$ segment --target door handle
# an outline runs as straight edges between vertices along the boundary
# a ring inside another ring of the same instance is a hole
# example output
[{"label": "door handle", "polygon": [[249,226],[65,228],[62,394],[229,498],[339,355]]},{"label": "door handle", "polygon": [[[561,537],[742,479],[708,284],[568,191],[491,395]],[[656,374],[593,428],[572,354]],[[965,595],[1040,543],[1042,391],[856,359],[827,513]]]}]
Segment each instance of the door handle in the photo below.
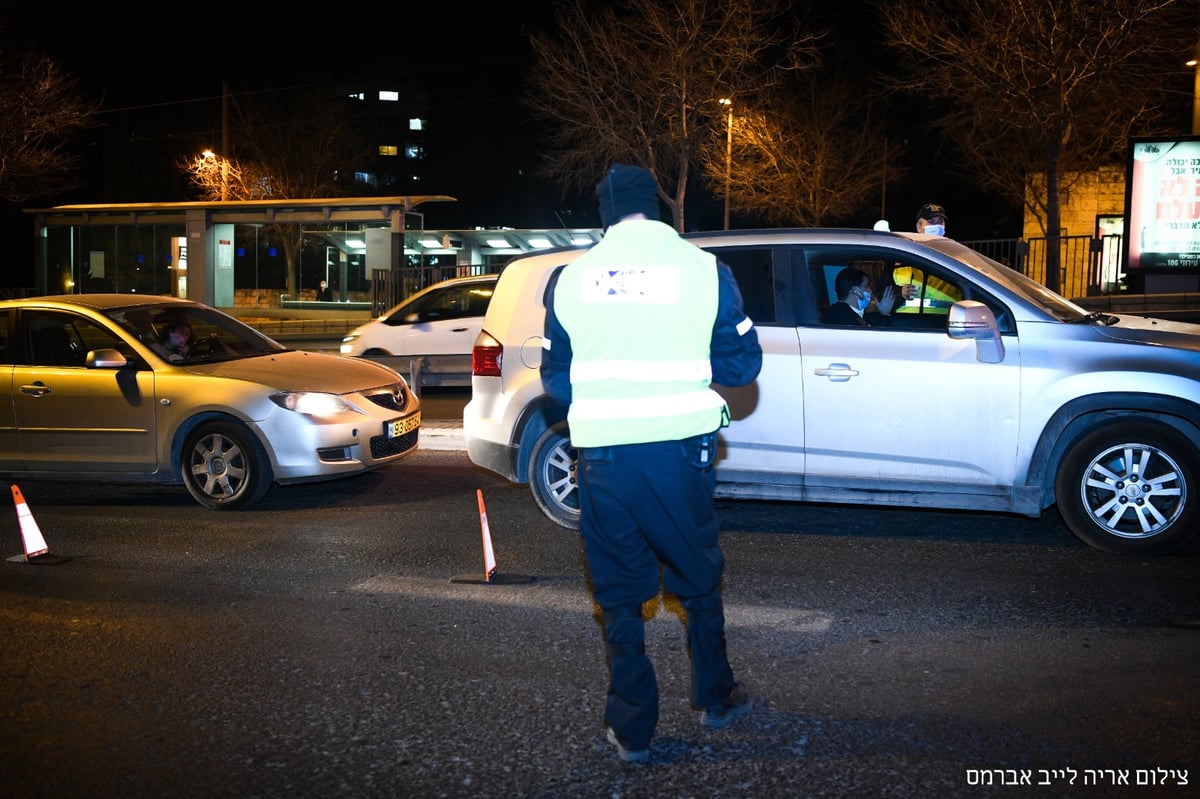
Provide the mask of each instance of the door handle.
[{"label": "door handle", "polygon": [[40,381],[33,384],[20,386],[20,393],[36,396],[42,396],[51,393],[51,388]]},{"label": "door handle", "polygon": [[852,377],[856,376],[860,373],[845,363],[831,363],[828,367],[814,369],[814,375],[828,377],[831,382],[846,382]]}]

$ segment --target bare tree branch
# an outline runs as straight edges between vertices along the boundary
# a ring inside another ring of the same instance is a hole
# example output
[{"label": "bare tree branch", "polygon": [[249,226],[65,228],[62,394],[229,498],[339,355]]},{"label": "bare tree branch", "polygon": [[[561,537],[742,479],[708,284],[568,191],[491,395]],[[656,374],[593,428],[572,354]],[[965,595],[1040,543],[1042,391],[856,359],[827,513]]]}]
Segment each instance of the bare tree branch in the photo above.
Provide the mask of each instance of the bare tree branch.
[{"label": "bare tree branch", "polygon": [[0,80],[5,88],[0,94],[0,198],[12,203],[20,203],[33,198],[47,198],[78,185],[74,172],[78,165],[78,158],[72,148],[74,135],[93,125],[96,107],[81,100],[77,93],[77,81],[62,72],[53,60],[33,52],[12,52],[0,50]]},{"label": "bare tree branch", "polygon": [[[1119,160],[1131,135],[1161,132],[1172,81],[1170,73],[1191,50],[1197,33],[1194,0],[1112,0],[1100,5],[1088,0],[926,0],[921,3],[880,0],[888,44],[899,54],[904,74],[896,86],[944,102],[936,123],[964,154],[964,165],[976,181],[1024,204],[1041,223],[1044,234],[1054,237],[1060,230],[1060,199],[1074,177]],[[1047,284],[1057,289],[1057,261],[1048,262]],[[1057,259],[1058,247],[1050,247],[1050,258]]]},{"label": "bare tree branch", "polygon": [[542,171],[565,189],[591,187],[611,162],[622,161],[642,165],[653,171],[677,229],[684,230],[684,204],[688,178],[701,147],[715,128],[722,129],[725,118],[720,98],[752,97],[778,84],[789,71],[814,65],[819,33],[801,32],[802,26],[783,12],[791,6],[778,0],[618,0],[609,4],[570,0],[556,9],[557,36],[532,36],[533,66],[525,101],[530,110],[549,125],[548,149]]},{"label": "bare tree branch", "polygon": [[768,99],[763,110],[734,107],[731,149],[724,136],[714,137],[702,151],[702,169],[708,184],[722,186],[727,168],[730,176],[730,206],[734,210],[763,219],[765,223],[787,226],[815,226],[848,220],[875,200],[885,185],[897,182],[905,173],[898,143],[889,139],[883,120],[872,115],[872,104],[860,84],[843,77],[806,73],[783,94]]},{"label": "bare tree branch", "polygon": [[[297,93],[256,93],[234,104],[231,144],[232,153],[217,153],[185,158],[179,164],[202,199],[211,201],[316,198],[343,195],[353,183],[353,176],[339,178],[338,167],[361,161],[368,143],[354,133],[352,109],[318,91]],[[299,282],[296,270],[302,239],[298,226],[278,224],[267,226],[274,239],[281,242],[287,264],[287,292],[296,294]]]}]

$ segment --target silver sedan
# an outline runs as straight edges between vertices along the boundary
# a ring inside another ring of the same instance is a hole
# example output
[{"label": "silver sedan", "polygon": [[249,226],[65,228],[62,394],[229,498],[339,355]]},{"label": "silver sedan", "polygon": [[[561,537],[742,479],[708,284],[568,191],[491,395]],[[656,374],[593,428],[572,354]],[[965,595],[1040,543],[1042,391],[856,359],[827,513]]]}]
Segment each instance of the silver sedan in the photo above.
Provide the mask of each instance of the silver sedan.
[{"label": "silver sedan", "polygon": [[12,393],[8,411],[0,413],[0,472],[10,477],[80,481],[183,484],[200,504],[211,509],[239,509],[259,501],[273,485],[339,478],[375,469],[400,459],[416,450],[421,419],[419,401],[399,374],[374,362],[288,349],[231,316],[202,304],[179,299],[121,294],[96,294],[41,297],[0,302],[0,364]]}]

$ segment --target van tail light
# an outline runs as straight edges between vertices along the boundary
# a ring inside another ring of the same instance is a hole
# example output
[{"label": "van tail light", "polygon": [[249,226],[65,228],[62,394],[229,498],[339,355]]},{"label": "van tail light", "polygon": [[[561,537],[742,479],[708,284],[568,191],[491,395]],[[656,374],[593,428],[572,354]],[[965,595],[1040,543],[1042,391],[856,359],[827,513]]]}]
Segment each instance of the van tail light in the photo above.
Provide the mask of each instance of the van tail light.
[{"label": "van tail light", "polygon": [[472,353],[472,376],[480,376],[501,377],[502,347],[496,346],[474,346]]},{"label": "van tail light", "polygon": [[495,339],[484,331],[480,331],[472,350],[472,375],[484,377],[501,377],[503,355],[503,346]]}]

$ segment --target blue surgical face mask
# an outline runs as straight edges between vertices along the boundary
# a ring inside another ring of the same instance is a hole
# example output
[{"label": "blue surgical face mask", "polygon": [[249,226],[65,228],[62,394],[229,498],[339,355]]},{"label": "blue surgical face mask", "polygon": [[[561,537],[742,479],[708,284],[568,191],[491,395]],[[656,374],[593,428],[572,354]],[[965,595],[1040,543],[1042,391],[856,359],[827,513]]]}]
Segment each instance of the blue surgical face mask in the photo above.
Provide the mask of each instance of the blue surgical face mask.
[{"label": "blue surgical face mask", "polygon": [[861,295],[858,300],[858,304],[859,310],[865,311],[871,301],[871,294],[869,290],[863,290]]},{"label": "blue surgical face mask", "polygon": [[945,226],[942,224],[926,224],[923,232],[930,235],[941,236],[945,236]]}]

